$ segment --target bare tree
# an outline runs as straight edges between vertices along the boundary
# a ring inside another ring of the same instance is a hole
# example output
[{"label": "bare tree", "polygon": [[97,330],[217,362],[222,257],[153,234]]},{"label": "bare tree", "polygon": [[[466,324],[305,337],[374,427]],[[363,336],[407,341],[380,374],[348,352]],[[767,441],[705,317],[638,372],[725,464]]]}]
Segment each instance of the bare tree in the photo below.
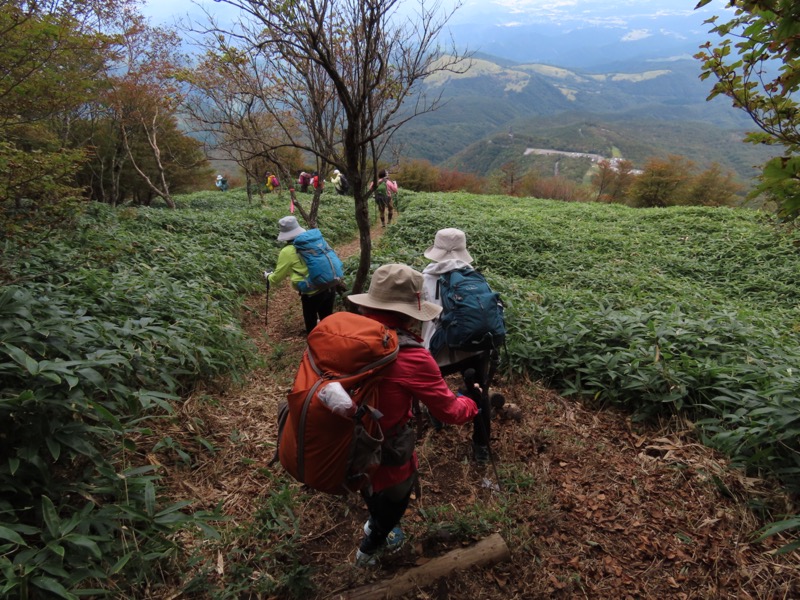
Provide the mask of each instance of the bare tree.
[{"label": "bare tree", "polygon": [[[118,76],[110,78],[110,89],[107,100],[120,128],[120,134],[128,159],[151,193],[162,198],[170,208],[176,207],[171,195],[167,173],[167,159],[162,151],[160,137],[174,123],[175,115],[182,100],[180,91],[174,82],[174,75],[184,58],[177,52],[180,41],[174,32],[148,26],[141,15],[129,12],[123,20],[122,46],[124,55]],[[155,172],[153,176],[145,169],[142,158],[134,149],[134,138],[143,138],[146,142],[148,162],[152,162]]]},{"label": "bare tree", "polygon": [[240,22],[228,31],[213,23],[209,28],[220,54],[242,69],[254,67],[269,75],[257,88],[249,90],[284,131],[285,143],[315,156],[321,178],[333,166],[345,173],[353,189],[361,249],[360,262],[352,290],[361,291],[368,275],[371,253],[369,212],[370,182],[376,183],[378,162],[397,129],[415,116],[437,109],[442,96],[427,97],[418,90],[424,78],[441,71],[462,72],[470,65],[465,55],[452,48],[445,54],[438,41],[453,11],[442,11],[440,2],[428,6],[423,0],[409,14],[407,2],[400,13],[400,0],[308,0],[304,2],[285,2],[281,0],[220,0],[241,10]]},{"label": "bare tree", "polygon": [[[248,198],[252,200],[252,183],[261,181],[267,170],[277,171],[285,182],[291,179],[290,169],[298,162],[296,149],[292,148],[284,133],[284,129],[298,133],[291,112],[276,110],[270,112],[265,108],[266,90],[270,89],[269,74],[257,54],[251,54],[232,47],[223,39],[212,37],[206,44],[206,55],[195,68],[182,73],[181,78],[191,85],[183,109],[196,132],[201,133],[207,148],[207,154],[212,158],[232,160],[242,169],[246,177]],[[260,196],[264,188],[258,186]]]}]

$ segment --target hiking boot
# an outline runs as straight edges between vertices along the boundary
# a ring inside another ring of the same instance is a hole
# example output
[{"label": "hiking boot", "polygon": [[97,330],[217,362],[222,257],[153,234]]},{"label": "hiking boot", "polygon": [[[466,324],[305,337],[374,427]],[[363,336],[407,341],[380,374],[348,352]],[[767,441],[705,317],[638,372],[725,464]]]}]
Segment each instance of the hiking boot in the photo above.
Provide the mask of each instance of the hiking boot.
[{"label": "hiking boot", "polygon": [[[404,533],[400,527],[396,526],[387,536],[386,539],[385,550],[390,554],[398,551],[404,545],[405,539]],[[369,536],[371,534],[372,530],[369,519],[365,524],[363,528],[365,535]]]},{"label": "hiking boot", "polygon": [[386,551],[390,554],[397,552],[401,549],[405,541],[405,536],[401,528],[398,526],[393,529],[387,536],[386,541]]},{"label": "hiking boot", "polygon": [[480,465],[484,465],[488,463],[490,459],[489,447],[485,445],[473,444],[473,456],[475,461]]},{"label": "hiking boot", "polygon": [[357,550],[356,555],[355,561],[355,565],[361,567],[371,567],[377,565],[377,558],[374,554],[370,554],[364,553],[360,550]]},{"label": "hiking boot", "polygon": [[493,408],[498,409],[502,409],[506,402],[504,395],[499,393],[493,393],[490,399],[490,403]]}]

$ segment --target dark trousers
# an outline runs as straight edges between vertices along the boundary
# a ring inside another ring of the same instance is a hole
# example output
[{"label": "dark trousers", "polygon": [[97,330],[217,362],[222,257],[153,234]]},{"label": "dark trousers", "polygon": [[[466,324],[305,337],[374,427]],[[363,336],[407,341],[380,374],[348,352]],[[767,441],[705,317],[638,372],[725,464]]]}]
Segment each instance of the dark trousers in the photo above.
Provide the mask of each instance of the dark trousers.
[{"label": "dark trousers", "polygon": [[331,288],[312,295],[301,294],[301,299],[304,321],[307,335],[317,324],[317,322],[332,314],[335,300],[335,289]]},{"label": "dark trousers", "polygon": [[392,198],[389,196],[385,196],[380,194],[376,194],[375,198],[377,206],[379,211],[381,223],[385,226],[385,213],[388,207],[388,222],[391,223],[393,215],[393,209]]},{"label": "dark trousers", "polygon": [[366,554],[372,554],[385,544],[387,535],[398,525],[409,504],[411,492],[417,476],[415,472],[410,478],[396,485],[372,494],[362,493],[370,515],[369,519],[371,530],[370,536],[365,535],[360,544],[359,549]]},{"label": "dark trousers", "polygon": [[474,369],[476,373],[476,381],[483,390],[482,394],[474,390],[465,390],[466,394],[472,398],[478,406],[480,412],[473,420],[473,443],[482,446],[488,446],[490,438],[491,426],[491,409],[489,398],[490,373],[493,357],[492,351],[486,351],[456,363],[440,367],[441,372],[443,376],[459,373],[463,376],[464,372],[470,369]]}]

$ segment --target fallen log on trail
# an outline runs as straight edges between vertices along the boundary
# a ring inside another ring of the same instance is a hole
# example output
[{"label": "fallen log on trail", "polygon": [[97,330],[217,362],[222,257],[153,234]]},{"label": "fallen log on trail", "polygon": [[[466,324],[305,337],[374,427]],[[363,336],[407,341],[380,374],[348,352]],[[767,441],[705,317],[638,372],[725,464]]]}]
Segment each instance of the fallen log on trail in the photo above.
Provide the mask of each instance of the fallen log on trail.
[{"label": "fallen log on trail", "polygon": [[424,587],[431,584],[438,579],[451,573],[456,570],[462,570],[475,566],[483,566],[504,561],[510,559],[510,552],[505,542],[500,534],[494,534],[470,547],[456,549],[440,557],[435,558],[424,564],[397,575],[391,579],[355,589],[340,596],[343,600],[377,600],[396,597],[420,587]]}]

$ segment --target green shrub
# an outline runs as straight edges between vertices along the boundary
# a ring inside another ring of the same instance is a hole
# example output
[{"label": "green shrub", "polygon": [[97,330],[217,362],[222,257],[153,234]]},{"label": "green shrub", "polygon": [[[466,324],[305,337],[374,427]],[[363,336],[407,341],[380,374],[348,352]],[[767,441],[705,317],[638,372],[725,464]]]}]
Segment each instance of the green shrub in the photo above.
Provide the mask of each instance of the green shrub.
[{"label": "green shrub", "polygon": [[296,507],[305,499],[294,486],[290,486],[275,479],[274,492],[259,501],[259,506],[252,520],[229,531],[221,541],[217,553],[225,552],[226,571],[223,577],[218,573],[216,559],[196,558],[197,570],[185,589],[186,594],[200,593],[215,600],[241,599],[242,594],[258,594],[263,596],[298,599],[307,598],[317,590],[311,578],[313,571],[301,554],[301,537]]},{"label": "green shrub", "polygon": [[388,233],[374,258],[377,264],[393,261],[406,262],[421,270],[428,262],[422,255],[440,227],[459,227],[467,233],[468,247],[478,266],[507,302],[508,354],[504,367],[559,386],[564,392],[629,408],[641,418],[680,411],[696,419],[706,442],[727,451],[738,465],[780,477],[792,491],[800,491],[800,401],[800,354],[796,334],[800,327],[800,261],[797,230],[777,226],[757,211],[706,208],[634,209],[612,205],[567,203],[462,194],[418,194],[410,200],[402,218]]},{"label": "green shrub", "polygon": [[[282,243],[276,242],[277,222],[285,206],[249,207],[244,193],[201,193],[177,199],[178,210],[116,208],[89,204],[74,235],[54,235],[34,247],[7,246],[4,257],[7,284],[0,293],[0,371],[2,375],[0,455],[0,565],[2,597],[30,597],[42,592],[68,599],[99,585],[133,595],[140,584],[155,585],[164,574],[158,567],[180,553],[175,534],[179,528],[193,525],[214,536],[206,514],[187,511],[190,501],[168,505],[159,496],[157,471],[142,458],[151,448],[138,448],[134,442],[156,418],[169,418],[174,404],[200,380],[236,376],[253,365],[254,349],[242,331],[238,317],[243,295],[263,289],[262,270],[274,264]],[[352,205],[330,199],[322,225],[332,243],[353,236]],[[191,457],[165,438],[161,444]]]}]

